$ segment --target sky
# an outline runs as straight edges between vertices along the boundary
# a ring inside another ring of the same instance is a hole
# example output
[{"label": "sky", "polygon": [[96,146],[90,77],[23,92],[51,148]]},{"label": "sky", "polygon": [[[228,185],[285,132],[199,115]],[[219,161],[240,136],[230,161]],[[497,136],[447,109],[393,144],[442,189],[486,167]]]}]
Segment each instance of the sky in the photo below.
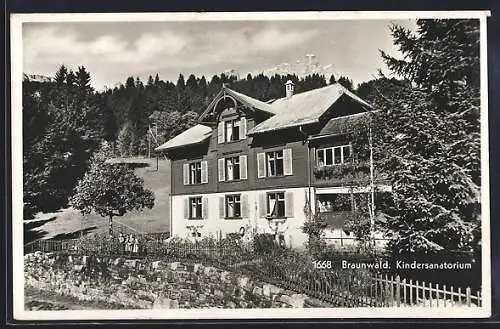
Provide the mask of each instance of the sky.
[{"label": "sky", "polygon": [[158,73],[161,79],[175,82],[181,72],[186,77],[190,74],[210,76],[233,68],[242,74],[271,67],[284,62],[292,63],[299,59],[304,59],[306,54],[314,54],[321,65],[332,64],[335,74],[347,76],[357,83],[373,79],[379,69],[387,72],[378,50],[383,50],[395,56],[401,56],[393,44],[389,26],[393,23],[415,29],[415,20],[364,20],[291,21],[224,21],[106,22],[23,22],[23,73],[53,76],[58,67],[63,64],[74,70],[82,64],[91,74],[93,86],[99,90],[122,83],[130,76],[139,77],[144,81]]}]

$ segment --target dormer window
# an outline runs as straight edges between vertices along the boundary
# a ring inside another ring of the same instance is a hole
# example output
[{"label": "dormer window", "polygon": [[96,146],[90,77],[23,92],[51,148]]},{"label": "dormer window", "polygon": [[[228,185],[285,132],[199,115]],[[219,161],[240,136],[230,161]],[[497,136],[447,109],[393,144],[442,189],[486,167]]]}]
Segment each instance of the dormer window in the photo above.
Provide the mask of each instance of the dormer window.
[{"label": "dormer window", "polygon": [[240,125],[240,119],[236,119],[238,120],[233,120],[225,121],[225,140],[228,142],[232,141],[236,141],[240,139],[240,133],[239,135]]},{"label": "dormer window", "polygon": [[219,144],[224,143],[247,139],[246,138],[247,130],[247,122],[245,117],[241,117],[236,119],[228,119],[219,121],[217,131],[217,139]]}]

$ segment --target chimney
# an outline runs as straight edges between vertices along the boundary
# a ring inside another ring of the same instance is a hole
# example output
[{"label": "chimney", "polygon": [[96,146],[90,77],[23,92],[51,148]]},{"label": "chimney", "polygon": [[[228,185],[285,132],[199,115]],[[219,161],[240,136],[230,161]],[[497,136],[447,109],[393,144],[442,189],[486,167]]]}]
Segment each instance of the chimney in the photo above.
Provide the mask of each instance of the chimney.
[{"label": "chimney", "polygon": [[286,89],[286,98],[290,98],[294,93],[294,83],[290,80],[288,80],[285,85]]}]

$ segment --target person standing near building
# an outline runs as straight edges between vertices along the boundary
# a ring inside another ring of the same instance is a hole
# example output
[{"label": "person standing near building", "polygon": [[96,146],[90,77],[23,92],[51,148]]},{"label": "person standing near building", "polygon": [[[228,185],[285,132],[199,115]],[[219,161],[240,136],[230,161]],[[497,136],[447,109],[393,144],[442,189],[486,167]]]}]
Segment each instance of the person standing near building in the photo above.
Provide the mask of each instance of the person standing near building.
[{"label": "person standing near building", "polygon": [[125,251],[125,238],[123,234],[124,233],[120,233],[118,239],[120,251],[121,254],[123,255]]},{"label": "person standing near building", "polygon": [[133,242],[132,253],[135,255],[137,255],[139,250],[139,241],[137,237],[135,237],[132,242]]},{"label": "person standing near building", "polygon": [[129,254],[131,250],[131,237],[132,239],[131,235],[127,235],[125,239],[125,254]]}]

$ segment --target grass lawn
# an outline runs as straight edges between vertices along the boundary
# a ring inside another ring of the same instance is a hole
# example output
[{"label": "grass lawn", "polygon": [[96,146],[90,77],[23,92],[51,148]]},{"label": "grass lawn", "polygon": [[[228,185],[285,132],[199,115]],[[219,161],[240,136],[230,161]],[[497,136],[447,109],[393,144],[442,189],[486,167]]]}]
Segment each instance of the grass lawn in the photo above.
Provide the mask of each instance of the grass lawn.
[{"label": "grass lawn", "polygon": [[[115,217],[114,222],[114,228],[118,231],[123,230],[131,233],[135,230],[142,232],[164,232],[169,231],[170,202],[169,198],[170,192],[170,165],[168,160],[159,160],[158,167],[156,171],[156,159],[147,159],[139,158],[135,161],[146,162],[147,166],[135,169],[136,174],[144,179],[145,187],[151,189],[155,195],[155,204],[153,208],[139,211],[130,212],[121,217]],[[82,232],[108,231],[108,220],[96,214],[83,215],[78,211],[72,208],[66,208],[54,213],[38,213],[33,221],[41,221],[45,224],[32,229],[33,236],[37,239],[40,238],[45,239],[67,237],[76,237]],[[123,159],[127,162],[135,162],[134,159]]]}]

